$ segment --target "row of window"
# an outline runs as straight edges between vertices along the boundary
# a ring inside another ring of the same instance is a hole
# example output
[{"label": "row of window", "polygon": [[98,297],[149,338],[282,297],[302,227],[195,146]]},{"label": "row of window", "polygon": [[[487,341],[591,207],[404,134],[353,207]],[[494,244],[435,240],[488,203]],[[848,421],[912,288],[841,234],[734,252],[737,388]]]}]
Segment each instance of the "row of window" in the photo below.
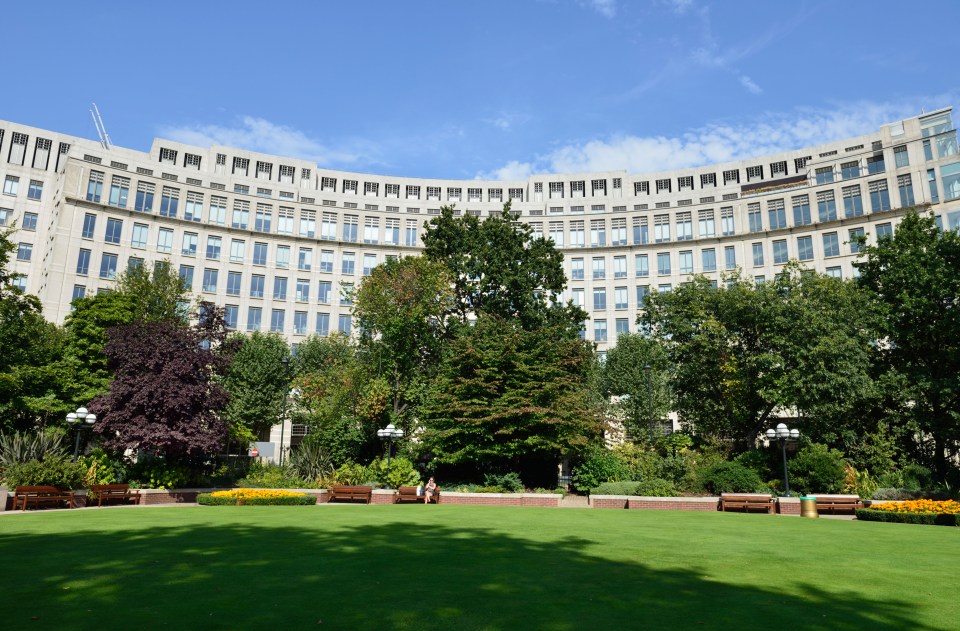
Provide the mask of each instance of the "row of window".
[{"label": "row of window", "polygon": [[[19,195],[20,187],[20,178],[16,176],[8,175],[4,178],[3,189],[3,195],[15,197]],[[43,191],[43,181],[30,179],[27,191],[27,198],[33,200],[41,200]]]}]

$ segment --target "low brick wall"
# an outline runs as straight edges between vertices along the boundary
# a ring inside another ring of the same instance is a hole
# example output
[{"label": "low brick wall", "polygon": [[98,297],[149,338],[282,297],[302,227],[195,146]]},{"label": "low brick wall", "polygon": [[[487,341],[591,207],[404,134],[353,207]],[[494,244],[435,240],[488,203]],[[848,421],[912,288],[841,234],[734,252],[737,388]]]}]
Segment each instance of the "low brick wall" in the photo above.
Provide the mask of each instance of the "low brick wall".
[{"label": "low brick wall", "polygon": [[395,503],[397,492],[396,490],[388,489],[374,489],[372,493],[371,504],[391,504]]},{"label": "low brick wall", "polygon": [[514,493],[465,493],[441,491],[440,504],[476,505],[491,506],[523,506],[558,507],[562,496],[558,494]]},{"label": "low brick wall", "polygon": [[589,503],[592,508],[611,509],[626,509],[628,506],[629,496],[614,495],[591,495],[589,499]]},{"label": "low brick wall", "polygon": [[703,511],[718,511],[719,497],[654,497],[640,496],[636,497],[630,496],[627,501],[627,509],[666,510]]},{"label": "low brick wall", "polygon": [[800,502],[798,497],[781,497],[777,499],[777,512],[782,515],[799,516],[800,514]]}]

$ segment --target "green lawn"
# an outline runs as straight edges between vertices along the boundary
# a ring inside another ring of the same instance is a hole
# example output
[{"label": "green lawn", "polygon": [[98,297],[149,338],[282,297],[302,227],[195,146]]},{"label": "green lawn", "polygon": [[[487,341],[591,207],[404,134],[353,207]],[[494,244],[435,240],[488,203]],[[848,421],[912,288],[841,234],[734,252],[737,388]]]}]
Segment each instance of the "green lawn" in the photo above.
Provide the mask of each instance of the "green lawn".
[{"label": "green lawn", "polygon": [[301,629],[624,629],[628,628],[887,629],[956,629],[960,623],[960,603],[957,598],[960,529],[743,514],[408,505],[404,506],[235,507],[174,507],[47,512],[0,516],[0,592],[4,602],[3,627],[21,629]]}]

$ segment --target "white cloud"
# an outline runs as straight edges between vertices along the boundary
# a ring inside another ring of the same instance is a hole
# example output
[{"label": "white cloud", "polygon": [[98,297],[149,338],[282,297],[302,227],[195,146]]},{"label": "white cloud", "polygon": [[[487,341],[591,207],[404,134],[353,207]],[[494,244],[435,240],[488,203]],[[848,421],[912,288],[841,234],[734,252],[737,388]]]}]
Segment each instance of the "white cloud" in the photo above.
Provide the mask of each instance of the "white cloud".
[{"label": "white cloud", "polygon": [[352,143],[360,146],[349,149],[334,149],[296,129],[253,116],[242,116],[233,125],[199,124],[161,127],[158,135],[180,142],[201,146],[209,146],[217,144],[277,155],[296,157],[313,161],[322,166],[344,165],[360,162],[370,162],[371,155],[376,153],[376,148],[366,143]]},{"label": "white cloud", "polygon": [[918,114],[922,105],[952,102],[943,97],[936,99],[916,99],[908,101],[884,103],[861,102],[842,105],[832,110],[803,109],[787,113],[766,115],[755,120],[726,123],[711,123],[674,137],[622,135],[568,144],[527,162],[514,160],[499,168],[477,175],[483,179],[522,179],[533,173],[568,173],[622,170],[632,173],[638,173],[677,169],[744,159],[816,145],[873,132],[883,124]]},{"label": "white cloud", "polygon": [[741,75],[739,78],[740,84],[749,92],[753,94],[758,95],[762,93],[763,89],[759,86],[749,77],[745,75]]},{"label": "white cloud", "polygon": [[676,14],[685,14],[693,5],[693,0],[664,0],[664,3],[672,9]]},{"label": "white cloud", "polygon": [[616,0],[587,0],[583,3],[607,18],[613,18],[616,14]]}]

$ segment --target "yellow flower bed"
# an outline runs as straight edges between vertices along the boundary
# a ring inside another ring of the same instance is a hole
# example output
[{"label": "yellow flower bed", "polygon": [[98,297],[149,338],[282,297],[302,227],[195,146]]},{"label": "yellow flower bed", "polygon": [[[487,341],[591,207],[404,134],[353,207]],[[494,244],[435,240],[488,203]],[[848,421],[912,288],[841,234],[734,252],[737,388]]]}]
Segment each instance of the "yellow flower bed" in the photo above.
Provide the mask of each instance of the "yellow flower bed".
[{"label": "yellow flower bed", "polygon": [[217,491],[210,494],[213,497],[231,498],[239,500],[276,498],[285,497],[305,497],[304,493],[295,492],[284,490],[260,489],[233,489],[226,491]]},{"label": "yellow flower bed", "polygon": [[871,509],[892,512],[903,513],[926,514],[943,514],[960,515],[960,502],[952,500],[939,501],[921,499],[901,502],[893,502],[882,504],[874,504],[870,506]]}]

